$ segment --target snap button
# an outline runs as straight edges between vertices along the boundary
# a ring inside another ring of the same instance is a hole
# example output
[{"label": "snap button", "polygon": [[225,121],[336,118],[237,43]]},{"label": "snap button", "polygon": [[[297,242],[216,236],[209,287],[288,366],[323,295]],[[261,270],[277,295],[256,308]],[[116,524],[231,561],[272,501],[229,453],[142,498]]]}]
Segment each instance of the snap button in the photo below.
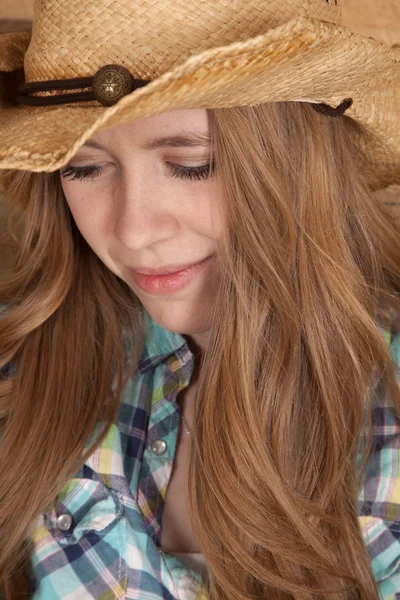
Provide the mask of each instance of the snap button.
[{"label": "snap button", "polygon": [[154,440],[151,446],[153,453],[157,455],[161,455],[165,453],[167,449],[167,446],[164,440],[158,439]]},{"label": "snap button", "polygon": [[132,77],[128,69],[119,65],[113,64],[106,65],[99,69],[93,78],[92,87],[93,93],[96,99],[104,106],[110,106],[115,104],[122,97],[132,92],[133,88],[133,84]]},{"label": "snap button", "polygon": [[57,525],[60,530],[65,531],[69,530],[71,528],[72,524],[72,519],[71,515],[67,514],[61,514],[57,519]]}]

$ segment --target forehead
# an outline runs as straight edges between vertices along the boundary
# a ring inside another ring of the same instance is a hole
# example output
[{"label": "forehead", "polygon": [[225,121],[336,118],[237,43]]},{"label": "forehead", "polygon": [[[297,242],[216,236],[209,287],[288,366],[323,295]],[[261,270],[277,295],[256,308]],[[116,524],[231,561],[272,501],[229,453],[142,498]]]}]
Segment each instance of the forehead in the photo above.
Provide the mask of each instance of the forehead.
[{"label": "forehead", "polygon": [[101,148],[107,147],[116,143],[120,144],[126,142],[136,145],[144,150],[149,151],[165,147],[181,147],[192,148],[209,146],[210,140],[208,114],[206,110],[192,109],[169,111],[130,123],[119,125],[104,131],[86,141],[82,148],[88,147]]}]

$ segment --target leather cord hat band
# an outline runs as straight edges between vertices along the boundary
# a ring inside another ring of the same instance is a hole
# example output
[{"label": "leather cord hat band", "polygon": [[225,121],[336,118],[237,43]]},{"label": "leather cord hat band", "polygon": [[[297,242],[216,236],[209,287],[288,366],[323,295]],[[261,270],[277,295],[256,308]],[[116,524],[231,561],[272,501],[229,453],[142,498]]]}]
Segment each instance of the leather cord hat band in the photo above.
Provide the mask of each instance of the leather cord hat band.
[{"label": "leather cord hat band", "polygon": [[[136,89],[147,85],[152,80],[135,79],[126,68],[120,65],[110,64],[99,69],[95,75],[91,77],[23,83],[17,87],[17,93],[14,99],[18,104],[37,106],[55,105],[96,100],[104,106],[112,106],[121,98]],[[354,103],[351,98],[345,99],[335,108],[325,104],[311,104],[316,111],[333,117],[340,116]],[[81,89],[86,87],[92,89],[77,93],[47,96],[33,96],[34,92]]]},{"label": "leather cord hat band", "polygon": [[[95,75],[91,77],[23,83],[18,86],[15,102],[24,105],[41,106],[63,104],[74,102],[81,102],[97,100],[104,106],[112,106],[121,98],[138,88],[147,85],[151,80],[134,79],[126,67],[113,64],[100,68]],[[80,89],[91,88],[87,91],[59,95],[41,96],[30,95],[37,92]]]}]

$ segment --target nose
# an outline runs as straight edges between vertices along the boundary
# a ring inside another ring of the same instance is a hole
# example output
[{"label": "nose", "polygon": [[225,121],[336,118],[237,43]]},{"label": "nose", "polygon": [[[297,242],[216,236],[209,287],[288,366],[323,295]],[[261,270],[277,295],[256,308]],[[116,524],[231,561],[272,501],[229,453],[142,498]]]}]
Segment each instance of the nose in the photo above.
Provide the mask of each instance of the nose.
[{"label": "nose", "polygon": [[165,187],[143,172],[136,172],[126,177],[117,192],[115,204],[114,234],[121,243],[132,251],[138,251],[149,247],[156,242],[176,237],[178,226],[177,216],[174,212],[172,200],[168,200]]}]

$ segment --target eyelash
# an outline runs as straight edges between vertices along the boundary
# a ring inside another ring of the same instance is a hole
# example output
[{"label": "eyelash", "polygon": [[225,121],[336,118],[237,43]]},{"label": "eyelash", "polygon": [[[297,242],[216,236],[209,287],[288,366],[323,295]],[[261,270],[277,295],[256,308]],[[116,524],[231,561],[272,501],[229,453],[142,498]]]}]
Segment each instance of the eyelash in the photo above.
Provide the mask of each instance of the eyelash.
[{"label": "eyelash", "polygon": [[[168,163],[168,167],[173,177],[177,177],[182,179],[197,180],[205,179],[208,177],[213,175],[215,167],[215,161],[206,165],[194,167],[188,167],[173,165],[172,163]],[[100,175],[104,168],[99,165],[91,165],[87,166],[77,167],[68,166],[60,170],[60,175],[65,178],[72,180],[81,179],[94,179]]]}]

